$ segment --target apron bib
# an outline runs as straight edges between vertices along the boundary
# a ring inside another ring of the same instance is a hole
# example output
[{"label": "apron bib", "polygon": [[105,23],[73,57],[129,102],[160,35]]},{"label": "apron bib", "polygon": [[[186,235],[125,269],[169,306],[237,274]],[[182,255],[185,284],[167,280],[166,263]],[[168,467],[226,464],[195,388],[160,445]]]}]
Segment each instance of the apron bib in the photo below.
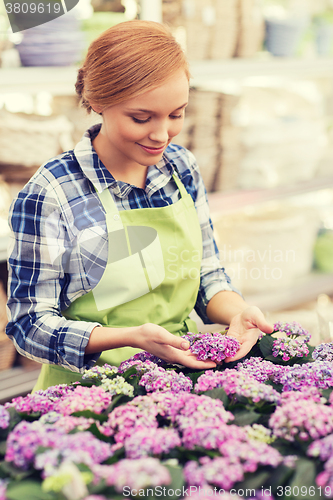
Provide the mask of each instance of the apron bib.
[{"label": "apron bib", "polygon": [[[181,198],[175,203],[166,207],[148,208],[118,211],[110,191],[106,189],[98,195],[105,210],[109,244],[107,264],[103,276],[93,290],[78,298],[61,314],[68,319],[91,322],[99,322],[102,326],[119,328],[152,323],[160,325],[173,334],[182,335],[188,331],[197,332],[196,323],[188,317],[195,304],[199,288],[202,253],[202,240],[201,229],[193,201],[178,177],[174,173],[173,178],[180,192]],[[45,389],[50,386],[63,383],[68,384],[81,378],[82,374],[68,370],[57,365],[43,364],[40,375],[34,390]],[[116,366],[141,350],[127,347],[104,351],[97,362],[100,366],[106,363]]]}]

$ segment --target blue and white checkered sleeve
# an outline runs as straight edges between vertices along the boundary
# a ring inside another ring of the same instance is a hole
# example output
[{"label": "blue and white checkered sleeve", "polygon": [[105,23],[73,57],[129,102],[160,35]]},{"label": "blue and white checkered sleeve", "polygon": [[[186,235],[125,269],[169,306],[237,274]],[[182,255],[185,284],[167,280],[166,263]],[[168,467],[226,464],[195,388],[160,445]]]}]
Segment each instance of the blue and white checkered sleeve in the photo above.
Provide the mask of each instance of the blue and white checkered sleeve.
[{"label": "blue and white checkered sleeve", "polygon": [[219,251],[215,240],[213,226],[210,216],[207,194],[206,189],[195,158],[193,154],[188,151],[188,158],[190,168],[196,188],[196,199],[194,203],[198,216],[201,228],[202,236],[203,254],[201,268],[201,277],[199,290],[195,309],[197,313],[206,324],[212,324],[206,313],[206,308],[208,303],[215,294],[221,291],[234,291],[240,294],[240,292],[233,286],[229,277],[220,263]]},{"label": "blue and white checkered sleeve", "polygon": [[64,270],[63,257],[68,247],[68,234],[62,222],[59,207],[56,201],[45,188],[39,186],[35,183],[29,183],[19,194],[17,199],[12,203],[9,219],[11,234],[8,265],[9,269],[8,296],[7,308],[9,320],[6,330],[7,335],[12,339],[19,353],[38,362],[60,365],[73,371],[80,372],[94,365],[100,354],[88,356],[84,353],[91,331],[99,323],[91,323],[67,320],[61,314],[60,303],[68,303],[66,292],[69,276]]}]

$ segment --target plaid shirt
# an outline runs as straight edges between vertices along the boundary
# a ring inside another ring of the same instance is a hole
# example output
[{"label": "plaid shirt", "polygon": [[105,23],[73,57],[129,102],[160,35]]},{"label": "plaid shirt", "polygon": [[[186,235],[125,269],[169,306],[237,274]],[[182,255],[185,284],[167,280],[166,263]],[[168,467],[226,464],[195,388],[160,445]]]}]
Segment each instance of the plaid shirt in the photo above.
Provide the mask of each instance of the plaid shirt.
[{"label": "plaid shirt", "polygon": [[11,231],[9,266],[8,306],[9,320],[6,331],[20,353],[39,362],[57,364],[74,371],[81,372],[95,363],[100,354],[84,355],[91,331],[99,323],[67,320],[61,314],[74,300],[92,290],[102,276],[108,258],[108,237],[106,229],[105,214],[96,192],[110,189],[119,211],[152,207],[163,207],[177,202],[181,196],[172,176],[175,168],[187,191],[192,197],[202,230],[203,254],[201,269],[201,281],[195,309],[205,323],[211,323],[205,313],[208,302],[220,290],[235,290],[220,264],[209,213],[206,191],[194,157],[189,151],[177,145],[169,145],[159,163],[148,168],[146,186],[142,189],[114,179],[99,159],[92,145],[92,140],[98,133],[100,125],[95,125],[87,131],[74,149],[51,160],[41,167],[12,203],[9,220]]}]

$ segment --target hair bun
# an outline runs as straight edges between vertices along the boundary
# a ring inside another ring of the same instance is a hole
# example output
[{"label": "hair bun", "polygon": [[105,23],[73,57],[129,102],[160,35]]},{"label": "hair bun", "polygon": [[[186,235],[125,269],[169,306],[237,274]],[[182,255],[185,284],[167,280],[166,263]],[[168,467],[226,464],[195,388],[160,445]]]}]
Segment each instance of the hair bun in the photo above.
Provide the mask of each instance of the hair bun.
[{"label": "hair bun", "polygon": [[90,113],[91,109],[92,109],[89,103],[84,97],[84,87],[85,73],[84,68],[80,68],[78,71],[77,79],[75,84],[75,88],[76,92],[80,99],[81,105]]}]

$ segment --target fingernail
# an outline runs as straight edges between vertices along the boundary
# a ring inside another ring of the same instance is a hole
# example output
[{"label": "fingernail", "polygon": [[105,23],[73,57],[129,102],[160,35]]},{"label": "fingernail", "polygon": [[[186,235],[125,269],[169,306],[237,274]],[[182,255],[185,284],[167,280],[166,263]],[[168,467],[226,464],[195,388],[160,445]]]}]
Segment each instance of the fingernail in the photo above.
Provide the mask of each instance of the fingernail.
[{"label": "fingernail", "polygon": [[188,350],[189,346],[190,346],[189,342],[182,342],[181,344],[181,348],[184,350]]}]

